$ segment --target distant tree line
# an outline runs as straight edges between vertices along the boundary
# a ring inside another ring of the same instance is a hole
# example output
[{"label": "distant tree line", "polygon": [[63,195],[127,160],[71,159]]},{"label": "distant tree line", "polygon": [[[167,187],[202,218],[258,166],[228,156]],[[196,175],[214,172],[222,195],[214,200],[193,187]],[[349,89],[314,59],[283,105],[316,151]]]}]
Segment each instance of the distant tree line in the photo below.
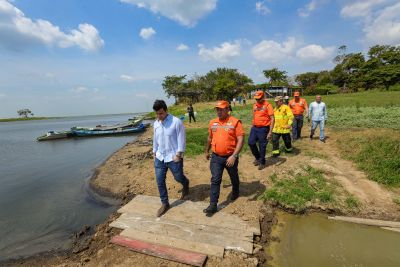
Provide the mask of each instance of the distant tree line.
[{"label": "distant tree line", "polygon": [[209,101],[219,99],[231,99],[254,90],[253,81],[248,77],[240,72],[236,69],[222,68],[217,68],[216,70],[210,71],[206,74],[202,76],[200,75],[196,75],[191,79],[187,80],[185,75],[180,76],[174,75],[165,77],[162,86],[168,97],[174,96],[177,102],[188,102]]},{"label": "distant tree line", "polygon": [[265,90],[272,86],[282,86],[303,88],[305,94],[321,94],[341,92],[356,92],[360,90],[368,90],[378,88],[383,88],[387,90],[392,86],[400,83],[400,46],[377,45],[370,48],[366,57],[361,53],[347,53],[347,47],[343,46],[339,47],[337,56],[333,60],[336,66],[331,70],[325,70],[318,72],[308,72],[297,75],[293,77],[288,77],[286,71],[275,68],[262,71],[268,82],[254,85],[252,80],[244,74],[240,73],[237,69],[223,68],[218,68],[209,72],[204,75],[194,75],[192,79],[187,79],[187,75],[174,75],[165,77],[162,84],[164,90],[168,97],[174,96],[177,102],[189,102],[208,101],[220,99],[231,99],[240,95],[245,95],[257,89]]},{"label": "distant tree line", "polygon": [[336,65],[331,71],[309,72],[296,75],[295,79],[298,84],[304,88],[306,93],[311,94],[319,94],[331,91],[348,92],[356,92],[360,90],[368,90],[378,88],[389,90],[389,87],[400,83],[400,46],[377,45],[370,48],[366,57],[361,53],[346,53],[346,46],[339,47],[338,54],[333,60]]}]

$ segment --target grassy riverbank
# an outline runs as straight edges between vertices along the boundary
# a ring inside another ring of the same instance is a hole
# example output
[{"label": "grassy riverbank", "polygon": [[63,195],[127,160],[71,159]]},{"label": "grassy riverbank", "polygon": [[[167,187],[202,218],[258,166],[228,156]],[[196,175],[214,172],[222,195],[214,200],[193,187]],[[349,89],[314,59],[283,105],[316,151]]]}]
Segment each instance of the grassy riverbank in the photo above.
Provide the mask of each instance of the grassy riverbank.
[{"label": "grassy riverbank", "polygon": [[[400,92],[390,92],[372,91],[353,94],[323,96],[323,101],[327,102],[329,117],[327,127],[328,143],[323,147],[318,148],[313,145],[303,141],[293,144],[300,151],[293,158],[300,156],[303,168],[299,175],[291,173],[282,175],[276,173],[272,175],[271,183],[272,187],[265,191],[263,198],[295,211],[302,211],[311,206],[325,206],[330,208],[355,211],[360,208],[361,200],[356,196],[350,193],[334,180],[330,171],[320,169],[316,166],[311,167],[303,157],[322,160],[328,162],[332,160],[331,155],[337,148],[342,158],[355,162],[358,168],[364,172],[368,178],[379,183],[395,188],[400,185],[399,169],[400,163],[399,151],[400,131],[400,105],[392,100],[400,97]],[[188,157],[194,157],[203,153],[207,135],[208,121],[216,116],[212,103],[197,103],[194,108],[197,112],[196,123],[185,122],[187,129],[187,153]],[[252,114],[251,109],[253,100],[246,106],[236,105],[233,109],[233,115],[241,119],[248,136],[251,125]],[[186,111],[186,105],[177,105],[170,108],[170,112],[180,118]],[[245,143],[242,154],[252,155]],[[308,131],[310,126],[306,123],[304,127],[304,133]],[[395,194],[392,201],[396,202],[400,197]],[[338,166],[337,172],[348,171]],[[270,154],[272,145],[268,144],[267,150]],[[315,97],[306,97],[310,103]],[[288,167],[289,171],[299,168],[297,166],[292,169]]]},{"label": "grassy riverbank", "polygon": [[23,121],[40,120],[42,120],[53,119],[50,117],[30,117],[28,118],[6,118],[0,119],[0,122],[6,122]]}]

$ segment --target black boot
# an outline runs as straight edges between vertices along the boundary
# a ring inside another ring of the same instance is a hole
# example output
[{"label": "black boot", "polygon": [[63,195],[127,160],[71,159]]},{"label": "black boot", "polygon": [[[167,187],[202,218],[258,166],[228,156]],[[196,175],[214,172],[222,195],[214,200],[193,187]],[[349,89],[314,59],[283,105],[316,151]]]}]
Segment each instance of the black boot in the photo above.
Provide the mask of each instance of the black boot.
[{"label": "black boot", "polygon": [[235,201],[239,196],[239,191],[234,191],[236,192],[232,191],[231,194],[230,199],[231,201]]},{"label": "black boot", "polygon": [[207,214],[207,216],[211,215],[217,212],[218,211],[217,207],[217,203],[210,203],[210,204],[207,208],[202,211]]},{"label": "black boot", "polygon": [[159,217],[160,217],[164,214],[169,210],[170,206],[169,204],[162,204],[162,205],[157,212],[156,216]]},{"label": "black boot", "polygon": [[189,193],[189,181],[188,184],[185,186],[183,186],[180,199],[182,200],[186,199],[185,198]]}]

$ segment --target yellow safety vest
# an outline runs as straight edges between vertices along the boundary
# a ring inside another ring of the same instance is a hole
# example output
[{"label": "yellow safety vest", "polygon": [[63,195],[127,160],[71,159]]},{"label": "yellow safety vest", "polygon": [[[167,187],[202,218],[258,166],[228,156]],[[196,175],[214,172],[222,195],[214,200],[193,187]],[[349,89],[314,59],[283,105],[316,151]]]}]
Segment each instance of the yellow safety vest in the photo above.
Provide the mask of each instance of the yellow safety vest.
[{"label": "yellow safety vest", "polygon": [[291,125],[292,125],[294,116],[288,105],[282,104],[279,108],[277,107],[274,108],[274,119],[275,117],[274,127],[272,132],[282,134],[291,132],[291,129],[287,129],[286,126]]}]

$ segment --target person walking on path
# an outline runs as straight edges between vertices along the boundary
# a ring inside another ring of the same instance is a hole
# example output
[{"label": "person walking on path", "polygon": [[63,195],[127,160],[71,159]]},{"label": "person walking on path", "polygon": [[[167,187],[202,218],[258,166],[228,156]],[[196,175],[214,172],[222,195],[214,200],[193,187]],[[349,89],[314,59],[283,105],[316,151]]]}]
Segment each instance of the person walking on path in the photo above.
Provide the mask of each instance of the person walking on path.
[{"label": "person walking on path", "polygon": [[[221,182],[224,169],[226,169],[230,177],[232,187],[232,191],[230,197],[232,201],[236,200],[239,196],[239,183],[238,164],[239,160],[238,156],[243,146],[244,135],[244,131],[240,120],[229,115],[229,103],[226,101],[218,101],[215,107],[216,111],[218,117],[210,121],[208,131],[209,133],[205,153],[206,160],[210,160],[211,181],[210,196],[210,205],[202,211],[209,216],[217,212],[217,204],[219,199]],[[211,147],[212,153],[210,156],[209,151]]]},{"label": "person walking on path", "polygon": [[191,123],[191,119],[193,118],[193,121],[196,122],[195,116],[194,114],[194,110],[192,105],[191,102],[187,108],[187,110],[189,117],[189,123]]},{"label": "person walking on path", "polygon": [[283,100],[282,96],[277,96],[275,99],[276,106],[274,110],[274,120],[275,118],[274,126],[272,131],[273,133],[272,137],[273,149],[272,153],[274,157],[278,157],[280,153],[279,146],[279,142],[280,136],[284,140],[285,148],[286,152],[292,152],[293,148],[292,147],[290,134],[291,126],[292,125],[294,116],[291,110],[287,105],[283,104]]},{"label": "person walking on path", "polygon": [[[255,159],[253,163],[260,170],[264,169],[266,162],[265,157],[268,140],[271,140],[272,136],[272,130],[274,126],[274,110],[271,104],[264,99],[264,95],[263,91],[257,91],[254,96],[256,102],[253,106],[253,115],[252,126],[248,140],[248,144]],[[259,147],[256,146],[258,141]]]},{"label": "person walking on path", "polygon": [[300,92],[296,91],[295,93],[294,91],[294,99],[290,100],[289,105],[291,109],[294,116],[294,119],[292,127],[292,137],[293,141],[297,140],[301,138],[301,132],[303,125],[304,110],[306,113],[307,118],[308,116],[308,107],[307,102],[304,98],[300,98]]},{"label": "person walking on path", "polygon": [[322,101],[321,95],[317,95],[315,101],[310,104],[308,115],[308,119],[309,123],[311,118],[312,123],[310,137],[311,141],[315,133],[315,131],[318,125],[319,125],[320,132],[319,137],[320,141],[325,143],[324,127],[328,117],[326,104]]},{"label": "person walking on path", "polygon": [[172,173],[175,180],[183,186],[181,195],[181,199],[184,199],[189,193],[189,181],[183,172],[183,156],[185,149],[186,142],[185,135],[185,129],[181,120],[168,113],[167,106],[163,100],[156,100],[153,105],[153,109],[156,113],[157,118],[153,126],[153,147],[154,163],[156,179],[162,205],[156,214],[158,218],[163,215],[170,207],[168,197],[168,191],[166,185],[166,174],[169,168]]}]

